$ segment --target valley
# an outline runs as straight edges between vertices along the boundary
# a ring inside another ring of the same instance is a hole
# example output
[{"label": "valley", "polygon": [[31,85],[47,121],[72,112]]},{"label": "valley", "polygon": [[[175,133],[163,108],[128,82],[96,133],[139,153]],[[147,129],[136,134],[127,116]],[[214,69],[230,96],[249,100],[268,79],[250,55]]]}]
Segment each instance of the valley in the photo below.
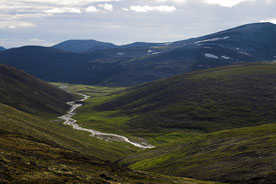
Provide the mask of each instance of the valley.
[{"label": "valley", "polygon": [[137,42],[121,45],[93,40],[67,40],[51,47],[33,46],[6,49],[0,48],[0,183],[40,183],[44,184],[61,183],[130,184],[259,184],[276,183],[276,34],[276,24],[262,22],[244,25],[200,37],[171,42]]},{"label": "valley", "polygon": [[[134,171],[116,164],[114,162],[130,154],[142,150],[130,144],[121,142],[107,142],[94,137],[89,136],[89,133],[74,130],[70,127],[63,125],[63,121],[57,119],[56,113],[46,117],[44,113],[40,114],[30,113],[28,109],[19,110],[16,102],[12,104],[14,107],[0,103],[0,182],[3,183],[135,183],[149,183],[153,184],[160,183],[183,183],[191,184],[216,183],[179,177],[168,176],[147,172]],[[47,87],[56,92],[54,93],[66,93],[59,88],[50,85],[30,76],[22,71],[17,70],[9,66],[1,65],[1,81],[4,82],[12,80],[22,81],[22,84],[16,86],[21,90],[22,97],[28,93],[28,84],[30,84],[27,76],[32,79],[32,89],[40,90],[41,85],[47,89]],[[6,98],[14,99],[15,97],[11,90],[6,87]],[[64,100],[63,105],[70,99],[80,100],[80,97],[67,94],[70,98]],[[46,96],[44,97],[48,100],[54,97],[50,96],[51,92],[45,90]],[[45,106],[38,106],[38,110],[44,110]],[[58,100],[58,96],[55,96],[52,100]],[[36,104],[36,100],[28,102]],[[58,113],[62,116],[63,111]]]}]

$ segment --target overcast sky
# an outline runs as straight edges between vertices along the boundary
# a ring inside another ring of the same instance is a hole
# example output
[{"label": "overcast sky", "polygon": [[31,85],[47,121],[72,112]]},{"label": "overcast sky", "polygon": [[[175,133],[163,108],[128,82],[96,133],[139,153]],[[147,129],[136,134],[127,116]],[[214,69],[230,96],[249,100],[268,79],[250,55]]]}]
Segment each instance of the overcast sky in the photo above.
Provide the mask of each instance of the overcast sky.
[{"label": "overcast sky", "polygon": [[112,42],[116,44],[123,44],[137,41],[158,42],[165,42],[185,39],[204,35],[248,23],[264,21],[268,21],[276,23],[276,0],[0,0],[0,45],[7,48],[25,45],[37,45],[50,46],[59,42],[70,39],[94,39],[102,41]]}]

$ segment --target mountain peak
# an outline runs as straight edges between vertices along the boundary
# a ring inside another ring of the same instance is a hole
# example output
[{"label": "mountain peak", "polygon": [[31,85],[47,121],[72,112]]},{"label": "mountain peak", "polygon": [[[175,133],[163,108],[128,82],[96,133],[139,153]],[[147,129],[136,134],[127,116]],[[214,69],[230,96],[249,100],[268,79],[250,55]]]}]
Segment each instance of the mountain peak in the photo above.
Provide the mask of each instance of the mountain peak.
[{"label": "mountain peak", "polygon": [[96,40],[91,39],[87,40],[81,40],[75,39],[77,40],[71,39],[73,40],[69,40],[65,41],[53,46],[53,48],[55,48],[72,52],[82,53],[85,52],[92,52],[98,50],[113,48],[117,47],[117,46],[111,43],[98,41]]}]

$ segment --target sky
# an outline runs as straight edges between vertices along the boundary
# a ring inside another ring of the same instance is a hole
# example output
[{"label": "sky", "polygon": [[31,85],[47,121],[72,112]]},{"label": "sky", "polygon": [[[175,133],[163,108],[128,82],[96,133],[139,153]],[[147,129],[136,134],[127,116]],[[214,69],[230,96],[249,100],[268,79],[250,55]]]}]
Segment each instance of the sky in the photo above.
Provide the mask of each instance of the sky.
[{"label": "sky", "polygon": [[168,42],[187,39],[212,33],[245,24],[257,22],[271,22],[276,24],[276,0],[0,0],[0,45],[7,48],[24,46],[25,45],[35,45],[50,46],[63,41],[71,39],[93,39],[101,41],[110,42],[120,45],[138,41],[151,42]]}]

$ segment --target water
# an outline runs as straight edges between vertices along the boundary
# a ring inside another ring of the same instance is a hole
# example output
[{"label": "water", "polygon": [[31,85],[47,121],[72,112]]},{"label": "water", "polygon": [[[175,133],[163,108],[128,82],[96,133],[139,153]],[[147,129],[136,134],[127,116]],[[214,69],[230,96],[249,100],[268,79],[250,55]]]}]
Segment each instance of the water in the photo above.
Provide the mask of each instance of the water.
[{"label": "water", "polygon": [[[91,133],[90,137],[91,136],[93,136],[103,140],[111,142],[112,141],[117,141],[126,142],[140,148],[145,149],[154,148],[155,146],[145,143],[140,143],[134,142],[130,140],[126,137],[114,134],[100,132],[92,129],[83,128],[78,125],[76,120],[72,118],[76,113],[74,112],[75,110],[83,105],[82,103],[78,103],[78,101],[72,101],[66,103],[71,106],[71,108],[66,115],[59,117],[60,119],[64,120],[64,125],[68,125],[74,127],[72,128],[76,130],[85,131]],[[82,94],[78,94],[83,96],[83,99],[79,101],[83,102],[89,98],[89,96]]]}]

